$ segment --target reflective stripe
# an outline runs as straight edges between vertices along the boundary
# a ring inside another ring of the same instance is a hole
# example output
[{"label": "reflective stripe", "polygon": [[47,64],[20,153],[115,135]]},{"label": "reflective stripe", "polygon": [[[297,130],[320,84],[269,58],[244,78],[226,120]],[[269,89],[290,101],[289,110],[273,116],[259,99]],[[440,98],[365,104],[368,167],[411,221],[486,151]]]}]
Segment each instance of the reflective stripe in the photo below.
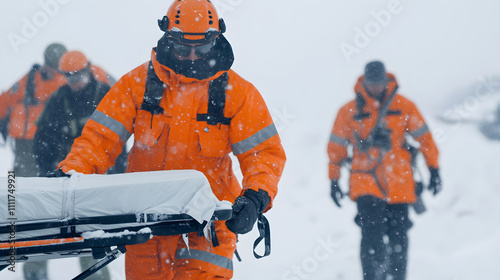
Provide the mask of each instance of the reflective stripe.
[{"label": "reflective stripe", "polygon": [[112,131],[118,135],[123,142],[127,142],[127,141],[130,137],[132,134],[131,133],[127,131],[123,124],[118,121],[99,111],[95,110],[90,119],[104,126]]},{"label": "reflective stripe", "polygon": [[218,255],[204,251],[192,249],[183,248],[176,251],[175,259],[188,259],[199,260],[221,267],[229,270],[233,270],[233,265],[232,260],[226,257]]},{"label": "reflective stripe", "polygon": [[424,125],[420,128],[412,132],[409,133],[415,138],[418,138],[424,135],[428,132],[429,132],[429,129],[427,125],[426,124]]},{"label": "reflective stripe", "polygon": [[334,134],[331,134],[330,141],[336,143],[340,145],[346,146],[351,142],[348,139],[342,138]]},{"label": "reflective stripe", "polygon": [[232,145],[233,154],[238,155],[246,152],[252,149],[274,136],[278,134],[277,130],[274,124],[272,124],[267,127],[263,129],[246,139]]}]

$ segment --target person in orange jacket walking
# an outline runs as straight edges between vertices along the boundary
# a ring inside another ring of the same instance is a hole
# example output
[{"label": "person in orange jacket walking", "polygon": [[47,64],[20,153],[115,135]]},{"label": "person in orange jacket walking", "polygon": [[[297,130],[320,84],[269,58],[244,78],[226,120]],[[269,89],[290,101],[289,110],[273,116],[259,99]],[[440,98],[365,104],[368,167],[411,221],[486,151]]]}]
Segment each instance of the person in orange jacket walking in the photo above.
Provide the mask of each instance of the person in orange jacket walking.
[{"label": "person in orange jacket walking", "polygon": [[[25,76],[8,90],[0,95],[0,131],[5,141],[8,136],[15,140],[14,159],[14,168],[17,176],[24,177],[34,177],[39,172],[33,151],[33,140],[37,130],[36,121],[40,116],[51,95],[66,84],[66,79],[58,70],[59,59],[67,52],[67,48],[58,43],[53,43],[47,47],[44,53],[45,64],[42,66],[35,64]],[[96,66],[91,67],[97,79],[105,83],[110,85],[114,84],[114,79],[102,69]]]},{"label": "person in orange jacket walking", "polygon": [[37,128],[35,122],[43,110],[45,104],[53,93],[66,82],[64,76],[58,72],[58,64],[61,57],[67,50],[63,45],[57,43],[53,43],[46,48],[44,54],[45,65],[41,66],[36,63],[25,76],[0,96],[0,121],[2,128],[4,140],[9,136],[15,140],[14,159],[14,168],[17,176],[26,177],[32,177],[37,176],[37,168],[34,156],[32,152],[33,140]]},{"label": "person in orange jacket walking", "polygon": [[[61,58],[67,51],[66,47],[58,43],[52,43],[44,50],[44,65],[42,66],[35,64],[25,76],[7,91],[0,95],[0,131],[5,141],[8,136],[15,140],[14,151],[14,170],[19,177],[34,177],[38,175],[40,171],[36,160],[36,156],[33,151],[34,139],[37,129],[36,121],[42,113],[46,104],[53,93],[66,84],[66,78],[59,72],[58,67]],[[47,261],[25,263],[23,267],[24,276],[26,280],[42,280],[47,279]],[[113,83],[113,78],[100,68],[95,67],[95,76],[104,82],[109,84]]]},{"label": "person in orange jacket walking", "polygon": [[[364,75],[359,78],[355,88],[356,98],[341,108],[334,123],[328,147],[329,163],[329,177],[331,181],[331,195],[336,205],[340,207],[339,201],[344,195],[339,186],[340,168],[348,162],[351,166],[349,197],[357,203],[358,212],[355,221],[361,228],[362,237],[360,256],[365,280],[386,280],[386,276],[394,280],[406,279],[408,240],[407,230],[413,225],[408,216],[408,206],[416,202],[415,185],[412,173],[411,156],[407,144],[407,137],[411,137],[420,143],[420,151],[423,155],[429,168],[431,176],[428,188],[436,195],[443,188],[439,174],[438,151],[428,127],[415,105],[409,100],[397,93],[398,85],[394,75],[386,72],[384,64],[378,60],[366,64]],[[388,243],[384,243],[384,238],[388,238]]]},{"label": "person in orange jacket walking", "polygon": [[[215,221],[215,227],[219,246],[214,246],[204,237],[189,233],[189,249],[179,235],[155,237],[145,244],[129,246],[126,256],[126,276],[128,280],[143,279],[231,279],[233,274],[232,257],[236,247],[237,234],[248,233],[253,227],[259,214],[271,208],[286,159],[275,125],[261,95],[253,85],[242,78],[231,69],[234,58],[231,46],[224,36],[225,25],[210,1],[184,0],[174,2],[158,25],[164,33],[151,53],[151,60],[123,76],[105,96],[84,128],[81,137],[76,139],[68,156],[58,166],[58,176],[73,170],[82,173],[104,173],[114,162],[126,141],[133,133],[135,141],[128,158],[127,172],[166,170],[195,169],[204,173],[218,199],[233,202],[233,217],[228,221]],[[243,175],[242,188],[232,171],[231,152],[237,157]]]}]

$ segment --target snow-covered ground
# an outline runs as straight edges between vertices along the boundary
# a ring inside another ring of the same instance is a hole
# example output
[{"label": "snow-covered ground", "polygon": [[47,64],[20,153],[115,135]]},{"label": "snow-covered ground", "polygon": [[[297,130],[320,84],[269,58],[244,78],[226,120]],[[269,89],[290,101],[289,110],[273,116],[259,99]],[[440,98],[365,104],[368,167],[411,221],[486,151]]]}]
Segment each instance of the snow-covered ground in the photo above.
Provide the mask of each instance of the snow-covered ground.
[{"label": "snow-covered ground", "polygon": [[[344,199],[342,209],[336,208],[329,197],[326,146],[334,116],[339,108],[354,96],[352,88],[365,63],[372,59],[382,59],[399,80],[401,92],[417,103],[433,130],[441,152],[441,163],[444,191],[436,197],[425,194],[428,211],[422,216],[413,215],[414,226],[410,233],[409,280],[499,280],[497,267],[500,256],[500,174],[497,170],[500,142],[490,142],[479,133],[476,127],[465,123],[445,124],[434,118],[450,110],[459,115],[481,118],[486,110],[497,106],[500,85],[500,40],[498,36],[500,2],[493,0],[470,1],[466,0],[364,0],[342,1],[320,0],[299,1],[293,0],[215,0],[228,26],[227,37],[234,47],[236,59],[235,70],[258,87],[265,98],[277,124],[288,158],[287,164],[273,210],[267,215],[272,225],[273,251],[269,258],[254,260],[251,250],[257,231],[240,237],[239,250],[244,262],[235,264],[235,279],[343,280],[362,279],[358,253],[360,233],[353,221],[356,212],[354,203]],[[161,18],[171,2],[164,0],[133,1],[61,0],[16,1],[2,0],[0,12],[0,90],[5,90],[24,74],[35,61],[41,62],[43,49],[53,41],[63,42],[70,49],[83,50],[93,62],[118,77],[147,60],[151,50],[161,35],[155,20]],[[78,273],[77,259],[50,261],[50,276],[52,280],[66,279]],[[8,148],[0,148],[0,177],[12,166],[12,156]],[[122,259],[111,265],[113,279],[124,279]],[[10,280],[22,279],[21,273],[2,271],[0,278]]]}]

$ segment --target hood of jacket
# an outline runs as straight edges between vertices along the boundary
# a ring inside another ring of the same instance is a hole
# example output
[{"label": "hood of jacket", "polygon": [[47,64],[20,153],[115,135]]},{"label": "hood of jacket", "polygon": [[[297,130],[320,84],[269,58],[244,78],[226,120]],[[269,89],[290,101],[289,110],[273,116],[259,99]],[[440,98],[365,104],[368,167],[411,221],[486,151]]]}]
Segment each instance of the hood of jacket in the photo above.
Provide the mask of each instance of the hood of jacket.
[{"label": "hood of jacket", "polygon": [[363,102],[363,105],[376,109],[377,109],[384,103],[389,99],[390,95],[398,89],[398,84],[394,75],[390,73],[387,73],[387,77],[388,81],[385,95],[381,101],[369,95],[367,90],[364,85],[364,79],[365,79],[364,75],[359,78],[354,88],[356,95],[356,100]]},{"label": "hood of jacket", "polygon": [[218,72],[214,75],[205,79],[199,79],[187,77],[181,74],[176,73],[175,71],[159,62],[156,57],[157,55],[156,49],[154,48],[151,53],[151,61],[155,72],[159,79],[167,85],[172,88],[177,87],[181,83],[209,82],[218,78],[223,74],[227,72],[227,70],[223,70]]},{"label": "hood of jacket", "polygon": [[215,44],[212,50],[207,57],[201,58],[194,61],[188,60],[178,60],[174,55],[172,50],[174,42],[171,37],[166,34],[158,41],[157,47],[155,48],[156,56],[156,60],[163,66],[182,76],[200,81],[207,80],[221,72],[225,72],[230,69],[234,61],[234,55],[231,45],[223,35],[219,35],[215,40]]}]

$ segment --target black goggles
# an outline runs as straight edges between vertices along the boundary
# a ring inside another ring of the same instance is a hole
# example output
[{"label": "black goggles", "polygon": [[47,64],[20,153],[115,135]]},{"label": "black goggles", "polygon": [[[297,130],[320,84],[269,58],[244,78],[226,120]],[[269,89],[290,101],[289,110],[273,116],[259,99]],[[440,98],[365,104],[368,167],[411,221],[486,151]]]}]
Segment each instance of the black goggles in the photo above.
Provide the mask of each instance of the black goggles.
[{"label": "black goggles", "polygon": [[79,81],[89,72],[90,68],[88,67],[85,68],[79,71],[67,72],[61,72],[66,78],[67,82],[70,83],[74,83]]},{"label": "black goggles", "polygon": [[187,57],[191,54],[193,50],[198,57],[203,58],[209,55],[213,49],[215,45],[215,41],[212,41],[206,44],[197,45],[183,44],[175,42],[172,43],[173,53],[181,57]]},{"label": "black goggles", "polygon": [[[171,37],[173,38],[173,40],[178,42],[182,44],[205,44],[209,42],[214,41],[218,36],[222,34],[222,32],[216,31],[208,31],[204,33],[186,33],[179,31],[166,31],[165,33]],[[186,36],[191,36],[202,37],[204,38],[196,39],[190,39],[186,38]]]}]

